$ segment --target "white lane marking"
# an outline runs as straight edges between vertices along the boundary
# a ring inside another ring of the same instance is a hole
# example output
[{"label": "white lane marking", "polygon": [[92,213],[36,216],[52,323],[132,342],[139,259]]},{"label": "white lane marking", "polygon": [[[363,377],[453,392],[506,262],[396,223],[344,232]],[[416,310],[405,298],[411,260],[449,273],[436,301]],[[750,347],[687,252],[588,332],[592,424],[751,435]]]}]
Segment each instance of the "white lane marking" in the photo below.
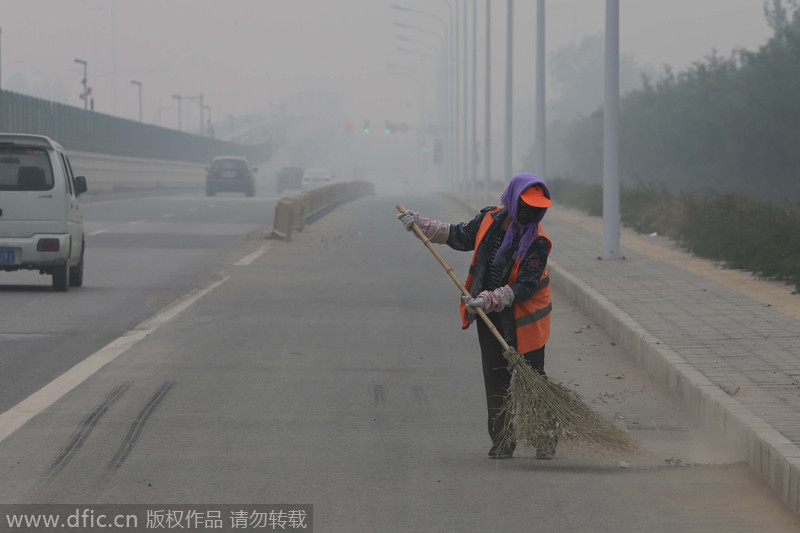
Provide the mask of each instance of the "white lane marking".
[{"label": "white lane marking", "polygon": [[86,234],[87,236],[91,236],[98,235],[104,233],[108,231],[108,229],[100,229]]},{"label": "white lane marking", "polygon": [[167,213],[162,215],[162,218],[170,218],[174,216],[174,213]]},{"label": "white lane marking", "polygon": [[197,208],[190,208],[186,211],[191,212],[197,211]]},{"label": "white lane marking", "polygon": [[205,288],[194,291],[143,322],[74,366],[63,374],[0,415],[0,443],[32,418],[43,411],[110,362],[206,295],[231,278],[227,276]]},{"label": "white lane marking", "polygon": [[141,220],[137,220],[128,222],[129,225],[134,225],[144,223],[147,221],[144,219]]},{"label": "white lane marking", "polygon": [[259,248],[255,251],[245,256],[235,263],[234,266],[247,266],[270,249],[270,244],[264,244]]}]

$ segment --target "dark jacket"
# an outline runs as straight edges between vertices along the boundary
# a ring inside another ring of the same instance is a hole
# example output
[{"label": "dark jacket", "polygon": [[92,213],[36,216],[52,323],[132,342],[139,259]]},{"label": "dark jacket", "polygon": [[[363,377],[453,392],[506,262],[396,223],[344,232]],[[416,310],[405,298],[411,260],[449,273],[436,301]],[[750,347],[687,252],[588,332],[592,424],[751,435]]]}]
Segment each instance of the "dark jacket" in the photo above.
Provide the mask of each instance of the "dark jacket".
[{"label": "dark jacket", "polygon": [[[540,288],[540,280],[545,269],[549,252],[547,239],[541,236],[536,238],[528,250],[525,258],[521,263],[516,282],[511,286],[515,302],[525,301],[533,296]],[[508,213],[505,208],[491,215],[495,220],[476,252],[472,285],[469,290],[474,297],[484,290],[484,280],[489,259],[489,245]],[[484,218],[494,207],[486,207],[471,221],[450,225],[450,233],[446,244],[457,251],[470,251],[474,250],[478,232]],[[518,238],[502,259],[503,263],[503,271],[501,285],[507,284],[515,261],[518,244]],[[502,317],[504,338],[511,344],[516,344],[513,321],[513,312],[502,312]]]}]

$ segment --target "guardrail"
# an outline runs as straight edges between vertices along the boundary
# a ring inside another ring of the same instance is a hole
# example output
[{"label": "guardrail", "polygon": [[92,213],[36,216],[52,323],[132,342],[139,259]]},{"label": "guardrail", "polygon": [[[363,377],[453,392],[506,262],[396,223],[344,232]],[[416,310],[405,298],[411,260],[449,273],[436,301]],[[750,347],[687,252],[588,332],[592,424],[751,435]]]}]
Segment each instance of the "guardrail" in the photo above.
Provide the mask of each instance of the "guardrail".
[{"label": "guardrail", "polygon": [[301,231],[305,225],[319,218],[337,206],[361,196],[374,194],[374,184],[370,182],[358,181],[350,181],[331,184],[303,191],[294,196],[281,198],[276,205],[273,229],[269,237],[290,240],[293,230]]}]

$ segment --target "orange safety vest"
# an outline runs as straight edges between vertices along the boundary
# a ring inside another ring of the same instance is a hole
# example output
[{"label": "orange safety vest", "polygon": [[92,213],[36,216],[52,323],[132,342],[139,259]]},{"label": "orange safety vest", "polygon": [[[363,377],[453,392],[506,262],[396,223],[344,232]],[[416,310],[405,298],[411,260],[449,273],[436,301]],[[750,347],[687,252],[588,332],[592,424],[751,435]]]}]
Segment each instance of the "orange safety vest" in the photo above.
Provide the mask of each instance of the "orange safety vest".
[{"label": "orange safety vest", "polygon": [[[542,283],[540,289],[528,300],[513,303],[517,343],[517,351],[522,354],[538,349],[545,345],[549,338],[550,328],[550,314],[552,309],[548,274],[545,267],[540,280]],[[470,269],[465,285],[468,291],[471,285],[478,247],[491,226],[495,221],[491,215],[503,209],[498,207],[486,214],[477,233],[473,256]],[[467,329],[470,323],[469,314],[465,304],[462,300],[460,307],[462,322],[462,329]],[[513,268],[508,281],[509,285],[516,282],[520,265],[524,258],[518,257]],[[548,254],[553,245],[541,224],[538,225],[538,235],[546,238],[548,242]]]}]

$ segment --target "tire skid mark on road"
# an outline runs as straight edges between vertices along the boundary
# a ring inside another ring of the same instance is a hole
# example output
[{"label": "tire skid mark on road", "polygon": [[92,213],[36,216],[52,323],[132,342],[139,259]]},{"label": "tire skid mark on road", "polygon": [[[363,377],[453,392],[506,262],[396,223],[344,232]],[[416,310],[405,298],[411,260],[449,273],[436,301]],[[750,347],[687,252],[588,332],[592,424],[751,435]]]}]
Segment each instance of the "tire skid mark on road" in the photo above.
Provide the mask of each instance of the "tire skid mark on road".
[{"label": "tire skid mark on road", "polygon": [[223,278],[202,289],[196,289],[150,318],[145,320],[137,326],[88,357],[7,411],[0,414],[0,443],[29,421],[94,374],[101,368],[116,358],[200,299],[227,281],[231,276],[224,276]]},{"label": "tire skid mark on road", "polygon": [[49,466],[44,475],[45,480],[51,480],[64,470],[86,441],[91,433],[98,423],[113,405],[126,391],[133,382],[127,381],[118,385],[111,390],[100,403],[97,404],[80,422],[77,429],[71,436],[66,444]]},{"label": "tire skid mark on road", "polygon": [[379,404],[386,404],[386,396],[384,386],[379,384],[375,384],[370,386],[370,395],[374,403]]},{"label": "tire skid mark on road", "polygon": [[120,468],[132,451],[141,434],[146,423],[161,404],[175,384],[174,380],[162,384],[159,388],[147,401],[145,405],[129,428],[120,446],[106,468],[107,471],[115,471]]},{"label": "tire skid mark on road", "polygon": [[427,404],[428,400],[425,392],[423,387],[418,385],[413,387],[414,400],[418,403],[423,404]]}]

